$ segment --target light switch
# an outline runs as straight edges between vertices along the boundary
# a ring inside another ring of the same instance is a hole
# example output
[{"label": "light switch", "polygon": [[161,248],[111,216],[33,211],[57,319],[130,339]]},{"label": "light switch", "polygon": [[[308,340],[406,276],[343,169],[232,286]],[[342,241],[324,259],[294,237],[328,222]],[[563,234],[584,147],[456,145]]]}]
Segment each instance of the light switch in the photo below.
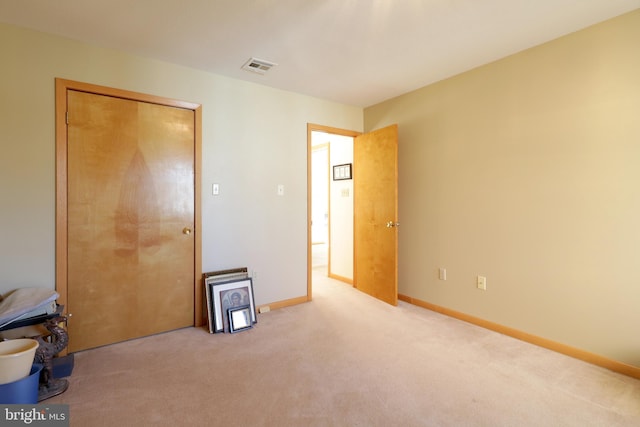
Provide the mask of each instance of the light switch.
[{"label": "light switch", "polygon": [[283,196],[284,194],[284,185],[280,184],[277,187],[277,193],[279,196]]},{"label": "light switch", "polygon": [[218,183],[214,183],[212,186],[212,194],[215,195],[219,195],[219,185]]}]

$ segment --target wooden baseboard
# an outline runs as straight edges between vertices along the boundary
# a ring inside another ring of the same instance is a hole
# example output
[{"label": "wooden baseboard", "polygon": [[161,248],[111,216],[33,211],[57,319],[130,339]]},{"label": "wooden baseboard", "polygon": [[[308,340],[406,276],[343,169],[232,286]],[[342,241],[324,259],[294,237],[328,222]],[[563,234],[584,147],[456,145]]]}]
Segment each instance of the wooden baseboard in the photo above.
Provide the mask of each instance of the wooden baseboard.
[{"label": "wooden baseboard", "polygon": [[259,313],[262,309],[268,307],[269,310],[273,310],[305,303],[309,301],[307,296],[303,296],[285,300],[279,301],[261,305],[257,307]]},{"label": "wooden baseboard", "polygon": [[506,335],[583,361],[593,364],[627,376],[640,379],[640,367],[633,366],[576,348],[524,332],[463,313],[433,304],[411,297],[399,293],[398,298],[403,301],[436,312]]},{"label": "wooden baseboard", "polygon": [[330,273],[328,276],[328,277],[345,283],[353,285],[353,279],[337,275]]}]

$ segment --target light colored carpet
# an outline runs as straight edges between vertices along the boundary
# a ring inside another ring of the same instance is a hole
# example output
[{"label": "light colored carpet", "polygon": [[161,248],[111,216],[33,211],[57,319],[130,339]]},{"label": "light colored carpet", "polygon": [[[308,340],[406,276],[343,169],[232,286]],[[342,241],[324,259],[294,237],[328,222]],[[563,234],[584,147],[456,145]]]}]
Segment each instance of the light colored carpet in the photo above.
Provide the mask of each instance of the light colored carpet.
[{"label": "light colored carpet", "polygon": [[402,302],[396,308],[378,301],[345,284],[320,277],[314,277],[314,302],[260,314],[254,329],[234,334],[209,334],[205,329],[189,328],[78,353],[68,391],[43,403],[69,403],[72,426],[511,426],[640,426],[640,381]]},{"label": "light colored carpet", "polygon": [[328,263],[328,246],[325,242],[325,244],[312,244],[312,266],[315,271],[322,271],[318,268],[324,268],[325,276],[327,271]]}]

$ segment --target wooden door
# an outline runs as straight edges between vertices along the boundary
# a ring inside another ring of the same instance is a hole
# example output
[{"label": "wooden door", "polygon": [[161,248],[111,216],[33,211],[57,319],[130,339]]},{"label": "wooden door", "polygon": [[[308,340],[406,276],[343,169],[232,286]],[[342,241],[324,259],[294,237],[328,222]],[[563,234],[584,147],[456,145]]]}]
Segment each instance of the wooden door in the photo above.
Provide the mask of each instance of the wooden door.
[{"label": "wooden door", "polygon": [[67,309],[70,353],[76,351],[184,327],[194,324],[194,167],[194,111],[186,109],[69,89],[67,93],[68,113],[67,138]]},{"label": "wooden door", "polygon": [[353,168],[354,190],[354,283],[356,288],[374,297],[393,305],[397,305],[398,288],[397,283],[397,252],[398,224],[397,197],[397,153],[398,135],[397,124],[358,136],[354,139],[354,159]]}]

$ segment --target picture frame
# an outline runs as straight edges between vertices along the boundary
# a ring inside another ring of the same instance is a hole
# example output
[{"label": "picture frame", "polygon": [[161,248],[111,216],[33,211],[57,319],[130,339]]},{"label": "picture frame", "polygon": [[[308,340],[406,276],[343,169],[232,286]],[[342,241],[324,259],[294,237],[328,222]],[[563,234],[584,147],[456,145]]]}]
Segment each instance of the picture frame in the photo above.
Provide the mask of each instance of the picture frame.
[{"label": "picture frame", "polygon": [[211,311],[212,323],[212,328],[214,333],[229,331],[229,322],[227,314],[227,309],[250,305],[251,323],[253,324],[257,323],[257,319],[253,292],[252,279],[249,277],[245,278],[221,282],[213,282],[209,284],[210,288],[210,296],[211,300],[209,306]]},{"label": "picture frame", "polygon": [[251,305],[243,305],[245,306],[234,307],[227,310],[228,321],[229,327],[229,332],[234,333],[249,329],[253,327],[253,324],[251,320]]},{"label": "picture frame", "polygon": [[352,166],[351,162],[346,164],[334,165],[333,168],[333,181],[342,180],[347,180],[352,179]]},{"label": "picture frame", "polygon": [[205,291],[206,313],[208,324],[209,333],[214,333],[213,309],[212,305],[211,284],[215,282],[228,282],[232,280],[243,279],[249,277],[247,267],[239,267],[241,268],[236,268],[202,273]]}]

